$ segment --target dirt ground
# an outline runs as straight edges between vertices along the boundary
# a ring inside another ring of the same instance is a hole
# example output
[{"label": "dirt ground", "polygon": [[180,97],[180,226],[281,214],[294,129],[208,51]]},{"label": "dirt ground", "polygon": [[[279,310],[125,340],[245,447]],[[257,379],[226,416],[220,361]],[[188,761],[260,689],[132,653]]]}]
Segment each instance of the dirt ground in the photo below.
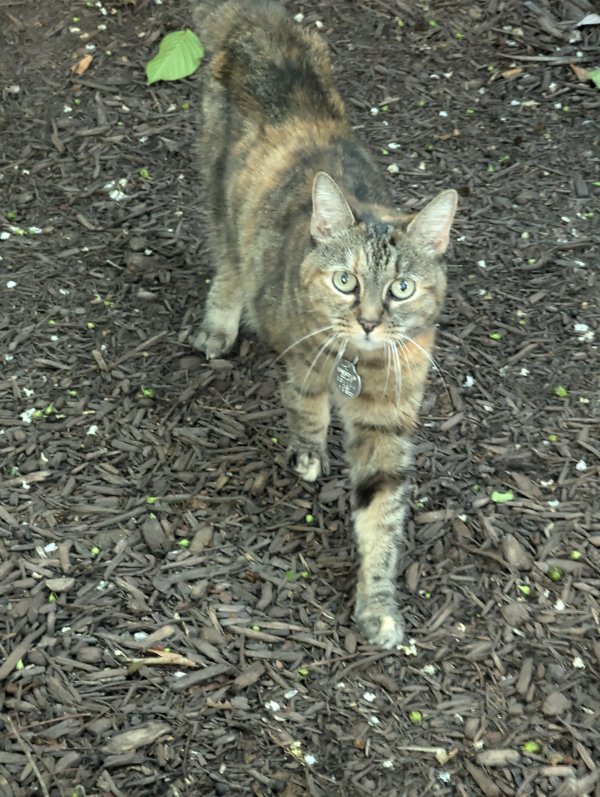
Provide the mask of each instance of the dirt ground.
[{"label": "dirt ground", "polygon": [[[598,403],[600,92],[570,67],[599,65],[600,24],[576,26],[594,8],[588,0],[430,0],[289,0],[300,24],[320,28],[333,50],[337,80],[359,134],[375,154],[400,206],[412,211],[444,186],[458,189],[460,206],[450,259],[450,288],[417,442],[417,473],[399,588],[409,628],[408,647],[392,653],[367,646],[355,635],[351,614],[356,561],[339,427],[331,431],[332,475],[315,485],[299,483],[284,464],[286,433],[271,355],[244,333],[230,359],[208,363],[191,348],[210,274],[193,149],[203,71],[183,82],[146,86],[144,67],[165,33],[191,24],[184,0],[0,0],[0,793],[1,797],[198,797],[202,795],[421,797],[425,795],[570,797],[600,796],[600,540]],[[83,75],[72,70],[86,54],[93,57]]]}]

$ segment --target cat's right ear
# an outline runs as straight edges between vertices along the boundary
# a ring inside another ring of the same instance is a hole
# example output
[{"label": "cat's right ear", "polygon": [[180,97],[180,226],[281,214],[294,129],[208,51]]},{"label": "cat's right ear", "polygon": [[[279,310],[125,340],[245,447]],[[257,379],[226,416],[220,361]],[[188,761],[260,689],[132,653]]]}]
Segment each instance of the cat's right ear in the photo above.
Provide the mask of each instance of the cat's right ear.
[{"label": "cat's right ear", "polygon": [[339,187],[331,177],[324,172],[317,172],[314,179],[312,192],[313,208],[311,223],[311,234],[314,240],[321,243],[331,239],[339,233],[345,231],[355,224],[354,216],[348,204]]}]

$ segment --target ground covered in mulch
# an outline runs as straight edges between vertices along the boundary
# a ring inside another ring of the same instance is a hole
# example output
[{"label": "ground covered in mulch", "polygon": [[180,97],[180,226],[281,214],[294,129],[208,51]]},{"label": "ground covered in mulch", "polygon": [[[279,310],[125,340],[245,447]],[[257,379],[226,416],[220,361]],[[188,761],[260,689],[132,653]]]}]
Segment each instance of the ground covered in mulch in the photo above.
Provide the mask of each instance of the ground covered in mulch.
[{"label": "ground covered in mulch", "polygon": [[[359,133],[375,154],[400,206],[410,211],[443,187],[457,187],[461,200],[450,260],[450,288],[418,439],[417,475],[399,585],[410,634],[405,650],[389,652],[366,646],[355,634],[351,614],[356,564],[339,427],[331,429],[332,475],[315,485],[299,483],[284,464],[286,433],[271,355],[245,334],[228,360],[208,363],[191,348],[210,274],[193,152],[201,78],[147,87],[143,68],[164,34],[191,22],[184,1],[0,0],[0,693],[0,796],[137,797],[255,794],[267,796],[600,795],[600,535],[597,373],[600,143],[598,89],[578,79],[570,64],[591,68],[599,53],[600,25],[575,25],[594,9],[588,0],[457,2],[446,0],[289,0],[302,25],[319,27],[333,49],[337,79]],[[71,69],[90,53],[93,60],[80,76]]]}]

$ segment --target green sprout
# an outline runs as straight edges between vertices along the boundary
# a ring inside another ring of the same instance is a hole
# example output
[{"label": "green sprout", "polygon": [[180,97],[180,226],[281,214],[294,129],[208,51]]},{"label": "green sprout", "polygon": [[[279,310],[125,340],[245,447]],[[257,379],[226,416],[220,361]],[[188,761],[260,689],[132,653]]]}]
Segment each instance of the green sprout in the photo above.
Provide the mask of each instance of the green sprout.
[{"label": "green sprout", "polygon": [[538,754],[542,751],[542,747],[540,743],[534,740],[529,740],[523,744],[521,749],[528,754]]},{"label": "green sprout", "polygon": [[305,519],[306,523],[310,524],[314,522],[315,518],[312,514],[306,514]]},{"label": "green sprout", "polygon": [[514,493],[510,490],[503,492],[497,491],[493,491],[491,495],[491,500],[495,503],[504,503],[510,501],[514,499]]},{"label": "green sprout", "polygon": [[101,551],[101,549],[97,546],[93,546],[90,550],[90,552],[91,556],[95,557],[99,555]]},{"label": "green sprout", "polygon": [[190,540],[186,538],[181,539],[177,542],[178,546],[182,548],[186,548],[190,546]]},{"label": "green sprout", "polygon": [[14,221],[17,217],[17,212],[13,210],[9,210],[11,211],[6,211],[5,216],[5,218],[9,221]]},{"label": "green sprout", "polygon": [[150,181],[152,178],[149,171],[146,167],[143,167],[138,170],[138,175],[144,180]]},{"label": "green sprout", "polygon": [[423,716],[421,712],[417,710],[412,710],[414,711],[410,711],[408,716],[411,723],[417,725],[421,723],[423,719]]},{"label": "green sprout", "polygon": [[499,332],[493,332],[489,334],[489,338],[496,341],[502,340],[503,336],[503,333]]},{"label": "green sprout", "polygon": [[150,505],[154,505],[157,501],[159,499],[155,496],[147,496],[146,499],[146,504]]},{"label": "green sprout", "polygon": [[570,551],[569,556],[570,559],[576,561],[580,560],[584,554],[580,551],[575,549]]},{"label": "green sprout", "polygon": [[520,584],[516,586],[522,594],[527,597],[531,595],[531,588],[529,585],[525,584]]},{"label": "green sprout", "polygon": [[297,673],[300,678],[305,678],[310,674],[310,670],[307,666],[303,666],[297,669]]},{"label": "green sprout", "polygon": [[569,391],[566,387],[562,385],[558,385],[558,386],[554,388],[554,395],[555,395],[560,398],[565,398],[569,395]]},{"label": "green sprout", "polygon": [[154,389],[142,386],[141,388],[141,392],[145,399],[146,398],[151,398],[149,399],[155,398],[155,393]]},{"label": "green sprout", "polygon": [[439,27],[439,23],[435,20],[434,19],[430,19],[428,22],[430,28],[435,28]]},{"label": "green sprout", "polygon": [[560,568],[555,566],[551,566],[548,571],[548,577],[555,583],[561,580],[563,574]]}]

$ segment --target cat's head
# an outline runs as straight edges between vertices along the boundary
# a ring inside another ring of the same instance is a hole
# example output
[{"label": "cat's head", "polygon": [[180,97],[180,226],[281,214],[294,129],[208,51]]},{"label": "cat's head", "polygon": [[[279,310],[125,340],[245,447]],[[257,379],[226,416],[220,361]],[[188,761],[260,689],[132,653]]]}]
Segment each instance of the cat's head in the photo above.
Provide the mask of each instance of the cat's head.
[{"label": "cat's head", "polygon": [[325,325],[328,321],[340,344],[349,344],[361,350],[373,350],[405,341],[432,327],[442,307],[446,284],[445,269],[440,259],[448,247],[449,234],[457,203],[457,193],[451,189],[441,192],[413,218],[397,225],[380,222],[366,222],[357,220],[341,190],[332,178],[320,171],[314,178],[311,233],[315,246],[305,262],[303,281],[313,311]]}]

